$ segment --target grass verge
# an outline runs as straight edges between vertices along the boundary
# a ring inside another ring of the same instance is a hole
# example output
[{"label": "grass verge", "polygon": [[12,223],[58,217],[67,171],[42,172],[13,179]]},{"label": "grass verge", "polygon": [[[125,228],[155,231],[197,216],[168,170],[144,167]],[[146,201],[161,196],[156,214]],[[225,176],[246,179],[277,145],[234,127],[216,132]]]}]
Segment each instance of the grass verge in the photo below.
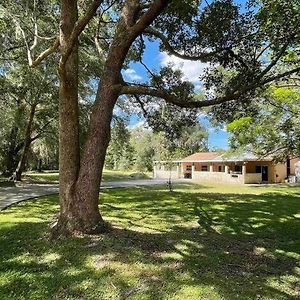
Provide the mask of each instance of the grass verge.
[{"label": "grass verge", "polygon": [[[103,175],[103,180],[104,182],[115,181],[130,180],[135,179],[147,179],[151,178],[151,174],[149,173],[150,172],[146,173],[127,171],[122,171],[104,170]],[[59,179],[59,175],[58,171],[54,171],[48,172],[44,171],[46,172],[27,172],[24,177],[25,180],[38,183],[58,183]]]}]

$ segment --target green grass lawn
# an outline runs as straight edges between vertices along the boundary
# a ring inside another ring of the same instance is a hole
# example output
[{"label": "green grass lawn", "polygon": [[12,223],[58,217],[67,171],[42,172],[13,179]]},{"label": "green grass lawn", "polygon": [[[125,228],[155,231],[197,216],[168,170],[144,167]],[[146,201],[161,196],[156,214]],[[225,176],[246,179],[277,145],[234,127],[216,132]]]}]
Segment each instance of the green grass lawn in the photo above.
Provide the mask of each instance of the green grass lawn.
[{"label": "green grass lawn", "polygon": [[[137,172],[129,171],[122,171],[104,170],[103,175],[103,182],[114,181],[128,180],[135,179],[144,179],[151,178],[151,174],[149,173],[145,173],[145,174]],[[25,180],[29,180],[31,181],[43,183],[43,182],[52,183],[58,183],[59,179],[59,173],[54,171],[50,171],[52,172],[27,172],[24,177]]]},{"label": "green grass lawn", "polygon": [[0,299],[145,299],[182,299],[186,300],[213,299],[300,299],[300,188],[285,187],[223,186],[178,185],[172,193],[168,192],[165,187],[154,187],[107,190],[103,192],[100,206],[104,216],[113,226],[110,233],[97,236],[81,236],[55,242],[46,240],[44,234],[58,209],[58,197],[52,196],[20,204],[0,213]]}]

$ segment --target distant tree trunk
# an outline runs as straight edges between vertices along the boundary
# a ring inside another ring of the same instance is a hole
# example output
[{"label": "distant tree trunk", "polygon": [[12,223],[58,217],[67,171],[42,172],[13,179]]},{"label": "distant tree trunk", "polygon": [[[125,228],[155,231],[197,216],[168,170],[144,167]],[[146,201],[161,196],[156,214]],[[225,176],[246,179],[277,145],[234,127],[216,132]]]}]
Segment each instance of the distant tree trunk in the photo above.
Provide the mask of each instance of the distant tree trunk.
[{"label": "distant tree trunk", "polygon": [[42,172],[42,165],[43,163],[41,158],[38,159],[37,170],[38,172]]},{"label": "distant tree trunk", "polygon": [[32,141],[31,137],[33,120],[36,110],[37,104],[35,103],[31,105],[31,106],[29,118],[26,128],[24,140],[24,144],[20,160],[13,176],[12,179],[17,181],[21,181],[22,177],[22,174],[25,170],[31,143]]},{"label": "distant tree trunk", "polygon": [[286,160],[286,165],[287,177],[288,179],[291,174],[291,166],[290,157],[287,157]]},{"label": "distant tree trunk", "polygon": [[17,108],[15,113],[14,120],[9,136],[9,145],[7,150],[5,154],[4,166],[4,170],[3,174],[8,177],[12,176],[14,172],[16,169],[18,161],[18,155],[23,146],[23,140],[22,143],[18,143],[17,137],[18,139],[19,126],[18,122],[20,117],[21,117],[23,111],[20,100],[18,100],[17,103]]},{"label": "distant tree trunk", "polygon": [[19,151],[15,151],[17,150],[17,146],[16,141],[19,129],[15,124],[12,126],[9,137],[9,146],[6,153],[5,152],[4,168],[3,175],[6,176],[11,176],[16,168],[17,162],[17,155]]}]

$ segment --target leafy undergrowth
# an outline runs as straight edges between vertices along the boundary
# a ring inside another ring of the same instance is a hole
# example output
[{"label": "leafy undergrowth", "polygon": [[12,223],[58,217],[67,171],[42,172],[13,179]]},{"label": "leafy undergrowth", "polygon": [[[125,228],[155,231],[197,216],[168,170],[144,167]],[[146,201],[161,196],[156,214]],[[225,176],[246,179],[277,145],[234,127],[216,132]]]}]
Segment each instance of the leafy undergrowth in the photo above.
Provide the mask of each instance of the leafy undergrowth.
[{"label": "leafy undergrowth", "polygon": [[300,292],[299,276],[300,272],[300,235],[300,188],[280,187],[209,186],[178,185],[172,193],[166,191],[165,187],[155,187],[108,190],[103,192],[100,205],[104,216],[113,226],[111,232],[98,236],[79,236],[51,243],[43,236],[58,209],[58,199],[54,196],[46,197],[20,204],[0,213],[0,300],[14,299],[192,299],[298,299]]},{"label": "leafy undergrowth", "polygon": [[[150,173],[146,173],[127,171],[104,170],[103,173],[103,180],[104,182],[113,181],[118,181],[136,179],[148,179],[152,176],[151,175]],[[50,172],[47,171],[43,172],[27,172],[24,177],[24,180],[27,181],[41,183],[58,183],[59,179],[59,175],[58,171],[52,171]]]}]

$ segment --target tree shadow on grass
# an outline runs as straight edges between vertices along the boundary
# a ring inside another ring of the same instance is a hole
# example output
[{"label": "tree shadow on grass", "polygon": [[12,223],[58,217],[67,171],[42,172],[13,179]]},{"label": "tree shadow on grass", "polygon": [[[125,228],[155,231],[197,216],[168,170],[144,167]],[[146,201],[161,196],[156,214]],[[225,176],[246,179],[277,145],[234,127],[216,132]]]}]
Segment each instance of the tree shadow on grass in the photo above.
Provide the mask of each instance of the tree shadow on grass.
[{"label": "tree shadow on grass", "polygon": [[[108,196],[115,195],[107,205],[103,205],[105,216],[109,216],[113,221],[114,227],[110,233],[95,237],[91,236],[77,237],[55,242],[49,242],[43,238],[49,219],[41,222],[4,223],[0,228],[0,273],[6,274],[1,278],[0,293],[3,299],[164,299],[170,298],[179,299],[296,299],[299,293],[298,276],[296,267],[299,262],[299,218],[295,217],[300,209],[300,200],[298,196],[288,196],[272,192],[261,195],[246,195],[206,193],[198,193],[190,194],[182,192],[173,193],[149,191],[139,188],[132,195],[125,191],[106,192]],[[39,218],[43,213],[42,203],[37,201],[22,208],[31,207]],[[48,213],[55,210],[54,206],[49,209]],[[54,205],[52,200],[47,205]],[[16,209],[15,213],[22,213]]]}]

